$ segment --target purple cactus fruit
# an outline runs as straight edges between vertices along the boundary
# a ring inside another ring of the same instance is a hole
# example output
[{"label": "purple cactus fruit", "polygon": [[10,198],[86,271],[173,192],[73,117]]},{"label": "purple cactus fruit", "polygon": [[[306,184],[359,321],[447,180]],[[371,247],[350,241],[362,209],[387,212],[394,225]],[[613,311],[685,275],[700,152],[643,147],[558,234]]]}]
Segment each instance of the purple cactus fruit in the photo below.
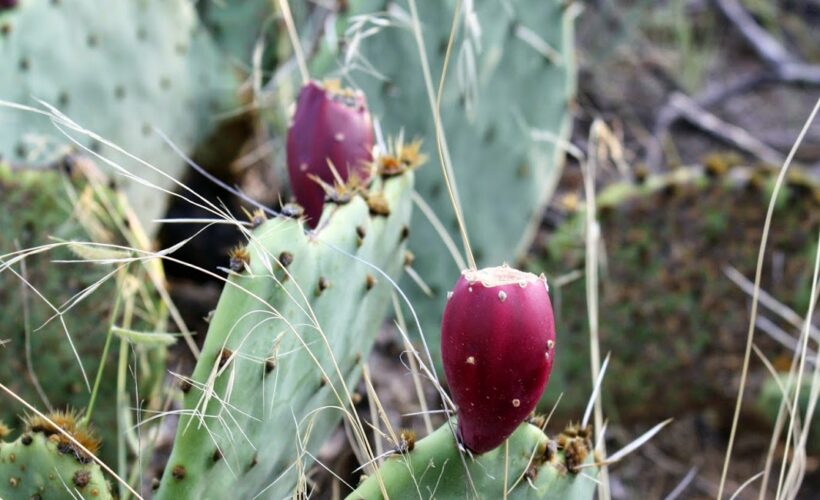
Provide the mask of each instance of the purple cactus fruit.
[{"label": "purple cactus fruit", "polygon": [[287,164],[292,190],[297,202],[303,206],[310,226],[315,227],[321,215],[326,192],[314,178],[320,179],[330,185],[336,185],[336,179],[329,165],[330,162],[344,182],[353,175],[366,182],[370,176],[369,167],[374,140],[373,126],[364,95],[332,84],[324,85],[311,81],[302,88],[299,94],[295,114],[287,136]]},{"label": "purple cactus fruit", "polygon": [[458,434],[463,445],[474,453],[480,454],[496,448],[524,421],[537,404],[547,384],[552,368],[555,350],[555,329],[553,312],[545,278],[505,266],[464,271],[448,298],[442,321],[441,349],[446,378],[458,411]]}]

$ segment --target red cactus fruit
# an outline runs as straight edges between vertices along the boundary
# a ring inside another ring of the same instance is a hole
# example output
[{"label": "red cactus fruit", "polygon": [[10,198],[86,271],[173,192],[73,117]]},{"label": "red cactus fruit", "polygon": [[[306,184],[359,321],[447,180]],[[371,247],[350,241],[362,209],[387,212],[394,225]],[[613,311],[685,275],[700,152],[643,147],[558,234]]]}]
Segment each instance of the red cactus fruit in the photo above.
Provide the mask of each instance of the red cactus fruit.
[{"label": "red cactus fruit", "polygon": [[330,83],[324,85],[311,81],[301,89],[292,123],[288,131],[287,144],[287,163],[291,186],[297,202],[303,206],[310,226],[315,227],[320,217],[325,197],[325,191],[316,178],[332,186],[338,181],[329,164],[333,165],[344,183],[353,175],[366,182],[370,178],[369,166],[374,139],[371,119],[363,93],[341,88],[338,84]]},{"label": "red cactus fruit", "polygon": [[552,369],[555,347],[555,329],[553,313],[545,278],[505,266],[464,271],[448,298],[442,321],[441,349],[446,378],[458,409],[458,434],[463,445],[474,453],[483,453],[498,447],[534,409],[546,386]]}]

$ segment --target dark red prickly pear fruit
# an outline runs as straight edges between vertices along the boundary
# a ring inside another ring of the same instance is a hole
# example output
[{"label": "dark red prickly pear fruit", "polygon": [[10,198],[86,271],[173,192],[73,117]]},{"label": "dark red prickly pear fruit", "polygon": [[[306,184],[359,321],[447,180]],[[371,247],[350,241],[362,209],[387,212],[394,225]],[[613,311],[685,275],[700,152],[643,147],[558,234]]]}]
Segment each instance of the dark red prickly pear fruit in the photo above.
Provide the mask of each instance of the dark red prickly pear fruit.
[{"label": "dark red prickly pear fruit", "polygon": [[16,7],[18,3],[18,0],[0,0],[0,10],[10,9]]},{"label": "dark red prickly pear fruit", "polygon": [[461,441],[472,453],[484,453],[497,447],[524,421],[537,404],[547,384],[552,368],[555,350],[555,327],[552,307],[545,278],[505,266],[464,271],[448,298],[442,321],[441,349],[446,378],[458,410],[458,433]]},{"label": "dark red prickly pear fruit", "polygon": [[361,181],[368,181],[374,137],[373,128],[364,95],[331,83],[325,85],[311,81],[301,89],[297,102],[295,114],[287,136],[287,163],[291,186],[297,202],[303,206],[310,226],[315,227],[321,215],[325,194],[321,185],[315,181],[314,176],[332,186],[337,183],[328,162],[332,164],[344,182],[352,175],[356,175]]}]

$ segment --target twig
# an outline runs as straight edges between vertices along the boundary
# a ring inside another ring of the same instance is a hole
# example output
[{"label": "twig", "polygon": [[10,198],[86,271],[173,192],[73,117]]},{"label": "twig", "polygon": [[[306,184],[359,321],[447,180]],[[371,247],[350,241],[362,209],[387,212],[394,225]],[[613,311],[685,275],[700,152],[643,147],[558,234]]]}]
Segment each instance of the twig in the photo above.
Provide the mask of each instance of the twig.
[{"label": "twig", "polygon": [[[768,335],[782,345],[795,352],[799,351],[799,341],[772,321],[764,316],[758,316],[755,323],[756,327]],[[816,356],[815,352],[808,349],[807,354],[812,357]],[[813,360],[809,359],[807,362],[813,365]]]},{"label": "twig", "polygon": [[660,115],[669,125],[678,119],[683,119],[720,140],[752,155],[770,164],[782,164],[783,156],[778,152],[750,134],[742,128],[726,121],[707,111],[691,98],[682,93],[675,92],[671,96],[668,103]]},{"label": "twig", "polygon": [[790,53],[773,37],[757,23],[748,11],[744,9],[738,0],[712,0],[716,7],[737,30],[773,72],[784,82],[814,85],[820,85],[820,65],[806,64]]},{"label": "twig", "polygon": [[[775,150],[749,135],[743,130],[724,122],[704,110],[723,101],[730,97],[746,93],[762,85],[774,83],[820,85],[820,65],[807,64],[788,52],[778,41],[762,28],[737,0],[712,0],[716,7],[730,23],[736,27],[742,36],[752,47],[765,64],[767,69],[740,77],[726,85],[713,86],[690,99],[677,92],[673,93],[669,101],[658,113],[653,131],[654,140],[647,149],[645,162],[650,170],[657,170],[663,158],[663,145],[673,124],[679,120],[684,119],[724,141],[752,154],[770,163],[782,163],[782,154],[776,153],[781,161],[771,161],[776,157],[768,155]],[[737,130],[748,140],[738,143],[733,140]],[[690,103],[683,102],[678,96],[684,96]],[[721,128],[728,125],[728,132]]]},{"label": "twig", "polygon": [[[762,289],[759,292],[759,302],[767,308],[778,315],[796,328],[801,329],[804,327],[804,319],[789,307],[782,303]],[[734,267],[730,266],[725,266],[724,272],[728,278],[750,296],[754,294],[754,284]],[[813,325],[809,325],[811,337],[820,343],[820,330]]]}]

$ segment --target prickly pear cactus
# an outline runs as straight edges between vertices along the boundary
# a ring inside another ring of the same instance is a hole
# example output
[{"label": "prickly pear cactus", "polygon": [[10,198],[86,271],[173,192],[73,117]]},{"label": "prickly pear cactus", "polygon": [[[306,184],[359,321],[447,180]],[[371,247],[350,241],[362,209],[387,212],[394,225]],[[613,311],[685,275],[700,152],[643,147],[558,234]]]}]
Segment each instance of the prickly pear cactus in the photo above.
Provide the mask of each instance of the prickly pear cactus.
[{"label": "prickly pear cactus", "polygon": [[345,387],[354,387],[390,301],[391,287],[386,278],[345,252],[378,266],[396,280],[405,258],[403,249],[411,210],[412,172],[385,179],[377,178],[365,197],[356,195],[343,205],[327,204],[316,232],[306,234],[303,221],[279,218],[267,221],[253,231],[247,247],[235,250],[231,257],[232,272],[212,319],[199,362],[190,379],[183,382],[184,406],[172,452],[155,499],[216,498],[251,498],[262,493],[267,498],[289,497],[311,461],[311,457],[342,418],[341,408],[351,407]]},{"label": "prickly pear cactus", "polygon": [[569,500],[591,500],[597,486],[588,431],[570,427],[555,440],[551,440],[536,426],[524,423],[513,433],[505,444],[489,452],[473,457],[460,454],[451,426],[446,424],[422,440],[415,442],[403,436],[395,455],[387,459],[377,473],[368,477],[346,500],[376,500],[384,498],[437,498],[442,499],[489,498]]},{"label": "prickly pear cactus", "polygon": [[[119,244],[139,247],[139,242],[147,244],[136,217],[126,204],[123,196],[107,187],[86,159],[76,156],[67,156],[55,165],[42,169],[11,168],[0,163],[0,344],[0,381],[38,408],[86,408],[90,397],[89,386],[93,384],[100,363],[117,290],[117,274],[102,283],[97,283],[115,270],[114,266],[88,263],[56,263],[52,261],[102,257],[98,255],[82,255],[65,247],[34,255],[10,265],[13,252],[55,242],[52,238],[71,241]],[[131,325],[135,330],[164,331],[166,309],[157,296],[145,270],[149,267],[162,279],[162,269],[157,261],[144,266],[134,265],[126,275],[131,277],[121,282],[123,295],[132,290],[138,319]],[[114,456],[117,429],[115,408],[116,350],[110,349],[93,419],[104,441],[103,456],[108,459]],[[141,394],[147,407],[160,405],[155,396],[163,375],[165,352],[163,348],[139,353],[141,362],[152,369],[141,372]],[[0,405],[0,418],[10,422],[21,409],[5,402]],[[46,301],[63,312],[59,317]],[[84,297],[69,308],[72,300]]]},{"label": "prickly pear cactus", "polygon": [[[549,199],[560,175],[563,153],[554,143],[568,136],[570,123],[568,111],[574,92],[573,21],[562,0],[476,0],[474,12],[463,13],[459,21],[461,33],[456,41],[441,104],[441,116],[469,234],[479,267],[513,261],[526,251],[545,202]],[[458,244],[455,216],[443,182],[437,155],[434,121],[424,83],[420,58],[412,29],[399,20],[397,25],[360,40],[356,47],[353,67],[372,67],[383,79],[367,71],[351,71],[351,79],[364,90],[373,114],[387,130],[403,129],[408,137],[422,137],[426,148],[437,161],[419,175],[416,188]],[[414,218],[410,247],[416,257],[414,267],[434,293],[429,297],[408,279],[404,284],[422,320],[430,345],[436,347],[446,292],[461,272],[428,218],[422,216]],[[435,91],[445,56],[455,1],[418,0],[418,11]],[[345,18],[385,11],[383,0],[351,0]],[[316,71],[334,71],[326,57],[318,59]],[[545,142],[535,142],[531,130],[552,138]],[[391,7],[409,13],[406,2]],[[344,33],[350,25],[341,21],[338,33]]]},{"label": "prickly pear cactus", "polygon": [[[27,0],[14,9],[0,14],[0,99],[38,107],[35,97],[55,106],[74,121],[178,179],[185,165],[152,129],[157,128],[166,134],[184,151],[190,151],[215,123],[215,114],[229,106],[235,85],[230,70],[199,23],[194,9],[188,0],[172,0],[160,2],[134,1],[75,0],[69,1]],[[45,116],[0,107],[0,156],[13,163],[30,163],[53,159],[53,153],[69,142]],[[149,232],[164,208],[157,200],[157,192],[143,185],[120,177],[136,211]],[[144,166],[116,154],[113,158],[143,178],[167,189],[171,181]],[[82,144],[105,153],[111,153],[94,140],[79,134],[73,134]]]},{"label": "prickly pear cactus", "polygon": [[[735,387],[724,382],[735,378],[744,354],[740,336],[748,329],[750,297],[725,275],[726,266],[733,266],[748,279],[753,281],[762,230],[775,172],[764,168],[734,168],[712,157],[705,168],[683,168],[663,176],[649,177],[636,184],[625,182],[610,186],[599,194],[598,205],[606,262],[601,279],[600,317],[602,352],[613,351],[602,393],[621,417],[635,422],[708,405],[717,410],[733,408]],[[820,217],[820,184],[794,169],[781,193],[771,226],[761,288],[802,314],[807,309]],[[552,290],[562,342],[553,373],[553,382],[543,401],[549,405],[566,384],[589,384],[589,347],[585,311],[585,283],[579,280]],[[546,234],[542,258],[529,269],[553,276],[584,268],[583,214],[577,214]],[[779,366],[792,358],[790,352],[759,331],[754,342]],[[582,409],[585,402],[566,392],[558,412]],[[687,380],[687,391],[668,391],[668,380]]]},{"label": "prickly pear cactus", "polygon": [[43,428],[35,430],[29,429],[14,442],[4,442],[0,434],[0,498],[8,499],[37,498],[77,498],[103,500],[112,498],[110,487],[98,465],[85,456],[79,454],[63,442],[64,438]]}]

